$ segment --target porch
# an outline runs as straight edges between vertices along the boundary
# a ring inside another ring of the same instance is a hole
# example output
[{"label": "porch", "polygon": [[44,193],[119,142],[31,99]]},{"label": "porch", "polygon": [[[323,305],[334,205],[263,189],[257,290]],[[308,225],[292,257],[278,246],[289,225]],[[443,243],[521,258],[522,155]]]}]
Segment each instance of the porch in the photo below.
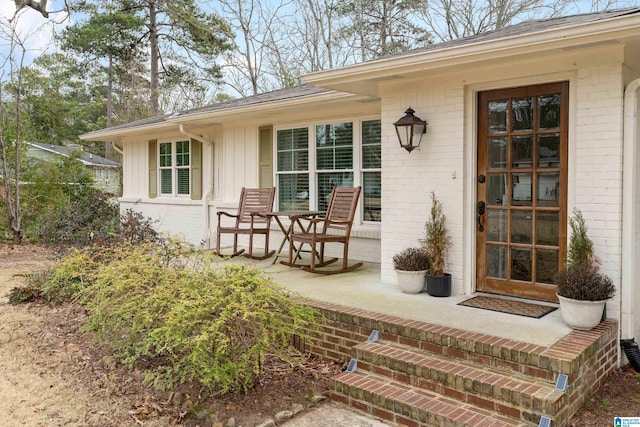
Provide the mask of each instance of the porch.
[{"label": "porch", "polygon": [[[538,345],[550,346],[573,331],[562,320],[558,309],[538,319],[457,305],[474,295],[455,295],[445,298],[431,297],[425,292],[416,295],[404,294],[396,285],[381,282],[380,264],[364,262],[364,266],[354,272],[328,276],[310,273],[273,262],[273,258],[263,261],[250,261],[243,258],[241,262],[251,263],[272,275],[275,281],[282,286],[303,296],[318,301],[444,326]],[[536,303],[544,305],[557,306],[557,304]]]},{"label": "porch", "polygon": [[[319,309],[323,320],[311,343],[301,344],[304,350],[323,358],[346,362],[355,357],[359,369],[352,374],[343,372],[332,379],[331,399],[389,422],[415,427],[449,425],[536,426],[544,416],[555,426],[563,426],[618,364],[617,321],[609,319],[590,332],[573,331],[564,324],[557,310],[539,319],[530,318],[456,305],[470,295],[435,298],[425,293],[414,295],[403,294],[396,286],[380,282],[379,264],[368,263],[354,272],[330,276],[317,275],[273,263],[273,259],[257,262],[243,259],[238,262],[251,264],[270,273],[276,282],[308,299],[309,303]],[[563,391],[555,389],[558,374],[567,374],[568,387]],[[366,340],[373,329],[379,331],[379,341],[370,343]]]}]

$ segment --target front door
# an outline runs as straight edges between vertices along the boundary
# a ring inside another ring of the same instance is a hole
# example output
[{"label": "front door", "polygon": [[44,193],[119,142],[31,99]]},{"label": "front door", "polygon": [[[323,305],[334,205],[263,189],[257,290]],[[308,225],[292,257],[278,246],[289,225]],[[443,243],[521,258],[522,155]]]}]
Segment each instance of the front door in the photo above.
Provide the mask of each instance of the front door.
[{"label": "front door", "polygon": [[476,228],[477,232],[477,290],[555,302],[554,276],[563,263],[566,252],[567,214],[566,210],[567,168],[568,82],[480,92],[478,98],[478,159]]}]

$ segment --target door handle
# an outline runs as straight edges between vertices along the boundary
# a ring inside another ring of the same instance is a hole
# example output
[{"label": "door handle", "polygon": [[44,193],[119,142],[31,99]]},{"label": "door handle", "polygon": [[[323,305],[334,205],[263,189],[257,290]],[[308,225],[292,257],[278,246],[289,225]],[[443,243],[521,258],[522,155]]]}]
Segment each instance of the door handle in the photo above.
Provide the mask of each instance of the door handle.
[{"label": "door handle", "polygon": [[483,201],[479,201],[477,207],[478,232],[483,232],[484,230],[483,221],[483,217],[485,213],[486,209],[486,203]]}]

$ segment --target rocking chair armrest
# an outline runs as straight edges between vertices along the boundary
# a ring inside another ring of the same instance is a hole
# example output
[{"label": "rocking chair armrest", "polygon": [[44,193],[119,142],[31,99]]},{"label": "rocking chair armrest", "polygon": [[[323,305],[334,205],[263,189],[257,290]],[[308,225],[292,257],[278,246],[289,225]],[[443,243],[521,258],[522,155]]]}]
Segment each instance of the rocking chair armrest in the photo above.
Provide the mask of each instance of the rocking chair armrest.
[{"label": "rocking chair armrest", "polygon": [[223,211],[218,211],[216,212],[219,218],[223,215],[229,217],[234,218],[238,218],[238,215],[231,214],[227,212]]},{"label": "rocking chair armrest", "polygon": [[313,224],[318,224],[323,223],[328,221],[331,222],[325,218],[310,218],[310,222]]},{"label": "rocking chair armrest", "polygon": [[348,225],[353,221],[343,221],[327,220],[328,224],[331,225]]},{"label": "rocking chair armrest", "polygon": [[269,216],[265,214],[258,212],[251,212],[250,215],[252,218],[256,216],[263,218],[268,218]]}]

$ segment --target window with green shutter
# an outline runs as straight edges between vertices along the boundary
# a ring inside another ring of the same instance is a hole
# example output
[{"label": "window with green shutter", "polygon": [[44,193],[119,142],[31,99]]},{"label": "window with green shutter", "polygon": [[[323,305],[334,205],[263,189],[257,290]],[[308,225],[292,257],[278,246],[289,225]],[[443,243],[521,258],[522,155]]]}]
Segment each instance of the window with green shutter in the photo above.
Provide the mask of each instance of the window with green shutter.
[{"label": "window with green shutter", "polygon": [[[158,148],[157,156],[158,166],[158,174],[160,195],[165,196],[190,196],[192,188],[192,170],[191,145],[201,143],[188,141],[180,141],[162,142],[157,144]],[[198,151],[198,158],[200,155],[200,148]],[[198,163],[198,171],[201,167]],[[196,160],[200,162],[200,158]],[[200,199],[201,193],[198,197]]]}]

